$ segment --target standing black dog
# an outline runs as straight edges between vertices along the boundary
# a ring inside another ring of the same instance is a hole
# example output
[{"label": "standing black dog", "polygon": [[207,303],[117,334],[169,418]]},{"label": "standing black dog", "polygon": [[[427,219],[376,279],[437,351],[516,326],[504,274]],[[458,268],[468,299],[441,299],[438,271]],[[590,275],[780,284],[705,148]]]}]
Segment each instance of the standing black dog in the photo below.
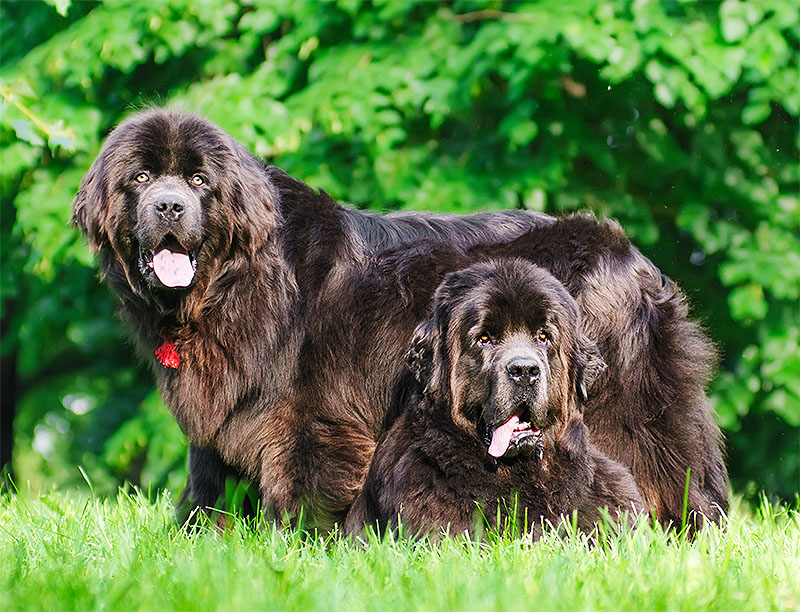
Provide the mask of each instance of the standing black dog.
[{"label": "standing black dog", "polygon": [[227,475],[245,476],[256,486],[266,506],[295,514],[304,503],[314,523],[322,525],[344,518],[362,484],[377,440],[394,418],[389,408],[412,382],[404,374],[403,357],[416,324],[425,317],[435,288],[446,273],[497,255],[520,256],[547,269],[564,284],[580,306],[585,334],[596,342],[609,367],[589,391],[584,417],[596,446],[631,469],[648,508],[664,521],[680,518],[686,471],[690,468],[689,508],[717,520],[727,501],[727,479],[721,453],[721,440],[704,393],[713,352],[698,326],[688,320],[683,294],[631,245],[616,224],[578,215],[561,219],[522,211],[486,213],[463,217],[414,213],[380,215],[347,209],[276,168],[265,166],[214,124],[186,113],[155,110],[135,115],[112,132],[83,180],[74,204],[74,219],[99,255],[102,272],[120,300],[122,313],[133,329],[144,357],[151,363],[167,405],[191,441],[189,490],[198,508],[217,504]]},{"label": "standing black dog", "polygon": [[553,524],[577,511],[577,525],[588,530],[602,517],[601,508],[607,510],[612,520],[619,520],[621,509],[631,518],[644,507],[630,471],[592,446],[582,418],[579,395],[605,367],[593,342],[581,332],[577,303],[551,274],[523,260],[498,259],[448,274],[435,293],[431,316],[416,329],[408,361],[420,385],[400,408],[402,412],[377,447],[363,488],[346,522],[350,533],[377,522],[381,531],[400,517],[413,534],[447,526],[458,532],[474,526],[479,505],[491,527],[531,528],[537,534],[545,521]]}]

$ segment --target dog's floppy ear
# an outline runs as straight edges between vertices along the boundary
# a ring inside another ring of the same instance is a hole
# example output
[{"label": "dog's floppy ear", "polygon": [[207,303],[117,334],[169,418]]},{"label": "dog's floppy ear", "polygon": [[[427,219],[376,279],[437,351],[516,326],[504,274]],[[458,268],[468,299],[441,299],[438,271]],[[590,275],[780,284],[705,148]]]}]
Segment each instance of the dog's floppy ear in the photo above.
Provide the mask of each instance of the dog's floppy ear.
[{"label": "dog's floppy ear", "polygon": [[410,348],[406,355],[406,363],[418,382],[422,385],[426,394],[434,392],[439,384],[440,373],[436,363],[436,354],[440,335],[433,319],[431,318],[420,323],[415,330],[412,339]]},{"label": "dog's floppy ear", "polygon": [[73,210],[72,223],[81,229],[88,239],[91,248],[95,251],[105,242],[107,237],[105,229],[106,220],[108,213],[107,191],[103,175],[104,158],[102,151],[83,178],[76,196],[73,202]]},{"label": "dog's floppy ear", "polygon": [[577,346],[577,379],[576,383],[578,396],[581,402],[585,402],[588,398],[594,382],[607,367],[595,342],[588,338],[581,332],[579,332]]},{"label": "dog's floppy ear", "polygon": [[451,273],[446,275],[434,293],[432,310],[430,316],[418,325],[412,338],[411,348],[406,355],[406,362],[419,383],[423,385],[425,394],[432,394],[440,391],[445,394],[450,393],[443,378],[447,372],[449,359],[445,345],[447,331],[450,321],[453,299],[470,284],[457,273]]},{"label": "dog's floppy ear", "polygon": [[253,253],[270,240],[278,224],[278,191],[268,178],[265,168],[249,151],[233,140],[233,148],[236,161],[233,193],[228,194],[233,213],[231,219],[234,233],[238,236],[239,244],[244,245],[247,251]]}]

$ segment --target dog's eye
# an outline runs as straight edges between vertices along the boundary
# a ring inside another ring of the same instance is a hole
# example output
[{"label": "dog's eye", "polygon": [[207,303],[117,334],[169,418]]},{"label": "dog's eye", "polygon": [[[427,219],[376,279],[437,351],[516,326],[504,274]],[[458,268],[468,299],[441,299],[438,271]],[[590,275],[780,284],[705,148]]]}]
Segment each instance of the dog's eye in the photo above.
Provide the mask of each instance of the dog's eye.
[{"label": "dog's eye", "polygon": [[139,183],[144,183],[148,181],[149,180],[149,176],[147,172],[139,172],[135,177],[135,181]]},{"label": "dog's eye", "polygon": [[492,338],[487,334],[483,334],[478,337],[477,343],[481,345],[488,345],[492,344]]},{"label": "dog's eye", "polygon": [[191,180],[192,184],[196,186],[200,186],[204,184],[205,182],[204,178],[200,175],[198,174],[194,174]]},{"label": "dog's eye", "polygon": [[547,343],[550,339],[550,335],[544,330],[540,330],[538,333],[538,340],[543,343]]}]

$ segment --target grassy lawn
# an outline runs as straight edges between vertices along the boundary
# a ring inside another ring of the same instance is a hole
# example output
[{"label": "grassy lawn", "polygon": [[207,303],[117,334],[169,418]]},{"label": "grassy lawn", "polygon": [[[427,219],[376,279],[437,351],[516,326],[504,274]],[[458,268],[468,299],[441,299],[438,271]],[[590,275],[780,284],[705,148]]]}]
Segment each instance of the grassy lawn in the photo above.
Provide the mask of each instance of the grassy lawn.
[{"label": "grassy lawn", "polygon": [[800,514],[795,509],[762,507],[754,512],[736,503],[725,529],[707,528],[691,543],[648,526],[609,537],[591,547],[583,536],[549,534],[534,544],[523,538],[486,537],[482,543],[449,536],[440,542],[369,538],[365,543],[334,536],[325,538],[267,526],[256,529],[238,520],[224,533],[212,528],[191,536],[175,526],[168,495],[149,501],[143,496],[120,493],[117,499],[101,499],[57,492],[34,498],[3,496],[0,500],[0,609],[71,610],[271,609],[284,610],[559,610],[601,609],[618,610],[798,610],[800,604]]}]

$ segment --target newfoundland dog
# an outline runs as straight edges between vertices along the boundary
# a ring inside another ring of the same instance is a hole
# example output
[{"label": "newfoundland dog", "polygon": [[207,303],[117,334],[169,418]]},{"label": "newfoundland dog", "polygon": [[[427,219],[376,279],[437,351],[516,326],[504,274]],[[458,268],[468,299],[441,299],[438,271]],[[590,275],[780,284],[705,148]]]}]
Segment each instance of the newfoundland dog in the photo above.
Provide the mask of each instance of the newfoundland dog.
[{"label": "newfoundland dog", "polygon": [[577,525],[590,529],[601,517],[601,507],[616,521],[622,508],[630,518],[644,507],[630,471],[592,446],[582,416],[578,398],[605,366],[597,349],[580,328],[578,306],[560,282],[549,273],[526,261],[499,259],[448,274],[435,293],[431,316],[417,327],[409,354],[409,364],[419,383],[389,431],[378,443],[366,480],[346,523],[348,532],[357,532],[366,524],[378,524],[381,531],[401,516],[404,525],[416,534],[447,526],[456,531],[469,529],[482,512],[492,528],[513,526],[540,531],[545,521],[553,524],[577,510]]},{"label": "newfoundland dog", "polygon": [[262,163],[218,127],[200,117],[176,111],[152,110],[133,115],[110,134],[83,180],[74,203],[74,218],[99,256],[102,273],[120,300],[121,310],[154,372],[166,403],[191,442],[188,491],[196,509],[217,504],[228,476],[245,477],[256,487],[265,507],[295,516],[303,504],[312,523],[323,527],[344,518],[362,485],[376,442],[396,415],[389,409],[411,384],[403,359],[416,324],[426,316],[433,293],[446,273],[495,256],[519,256],[546,268],[567,287],[581,310],[583,332],[597,344],[609,368],[588,388],[584,419],[598,448],[631,469],[647,508],[666,521],[680,518],[687,469],[691,469],[689,507],[716,521],[727,503],[727,477],[721,454],[721,437],[704,393],[714,353],[699,327],[687,319],[687,306],[680,290],[630,244],[617,224],[584,216],[557,218],[521,210],[458,216],[419,213],[376,214],[338,206],[328,195]]}]

